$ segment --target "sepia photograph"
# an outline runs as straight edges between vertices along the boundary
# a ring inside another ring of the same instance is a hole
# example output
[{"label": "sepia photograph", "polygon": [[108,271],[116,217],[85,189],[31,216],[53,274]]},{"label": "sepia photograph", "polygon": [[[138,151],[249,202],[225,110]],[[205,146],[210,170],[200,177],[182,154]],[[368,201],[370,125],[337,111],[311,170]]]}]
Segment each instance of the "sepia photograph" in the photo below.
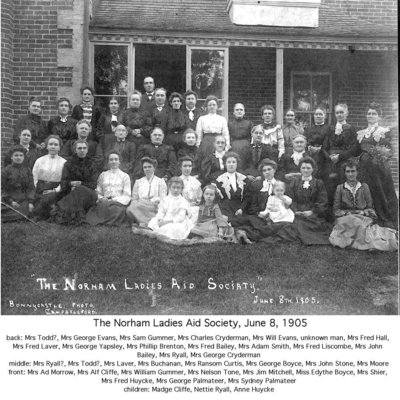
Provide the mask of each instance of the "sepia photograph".
[{"label": "sepia photograph", "polygon": [[12,316],[215,315],[258,316],[399,315],[398,237],[399,178],[398,163],[398,60],[397,1],[339,0],[198,0],[1,0],[1,315]]}]

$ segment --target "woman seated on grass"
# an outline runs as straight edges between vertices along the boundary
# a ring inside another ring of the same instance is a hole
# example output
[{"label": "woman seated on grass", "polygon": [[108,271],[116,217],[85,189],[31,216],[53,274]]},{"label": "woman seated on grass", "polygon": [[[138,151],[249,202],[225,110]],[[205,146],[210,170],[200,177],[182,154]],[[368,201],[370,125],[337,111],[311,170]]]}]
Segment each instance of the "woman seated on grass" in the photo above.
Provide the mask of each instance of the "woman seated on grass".
[{"label": "woman seated on grass", "polygon": [[64,224],[83,224],[86,220],[86,214],[89,209],[96,204],[97,199],[97,195],[95,191],[97,180],[97,170],[92,160],[87,157],[88,149],[88,143],[84,140],[78,139],[74,145],[75,154],[71,158],[71,160],[66,162],[62,172],[61,187],[61,191],[58,197],[62,199],[57,204],[54,210],[52,210],[52,214],[56,222]]},{"label": "woman seated on grass", "polygon": [[200,236],[204,238],[210,238],[214,237],[225,238],[232,238],[234,234],[234,230],[228,223],[227,217],[223,216],[219,207],[217,200],[217,188],[213,185],[208,185],[204,188],[202,201],[199,207],[197,222],[191,230],[191,235]]},{"label": "woman seated on grass", "polygon": [[128,174],[119,169],[121,157],[120,153],[111,150],[107,155],[109,170],[101,173],[98,179],[96,191],[98,196],[97,204],[90,209],[86,217],[87,222],[92,225],[99,225],[101,224],[115,226],[123,226],[128,220],[126,214],[126,209],[131,200],[131,182]]},{"label": "woman seated on grass", "polygon": [[299,163],[301,176],[291,181],[288,190],[288,195],[293,201],[291,207],[295,214],[295,219],[293,223],[285,225],[277,234],[279,238],[288,241],[299,241],[304,244],[308,245],[317,244],[329,244],[329,235],[331,231],[331,225],[326,222],[325,217],[328,205],[327,193],[324,185],[322,181],[313,177],[313,173],[315,166],[315,161],[310,157],[304,157]]},{"label": "woman seated on grass", "polygon": [[180,240],[187,238],[193,225],[190,219],[191,215],[190,206],[188,202],[183,198],[182,193],[184,185],[182,179],[178,177],[173,177],[169,180],[168,185],[169,192],[166,197],[162,199],[159,205],[157,215],[149,222],[148,227],[158,234],[165,236],[171,239]]},{"label": "woman seated on grass", "polygon": [[142,227],[147,227],[148,222],[156,215],[158,205],[163,198],[167,195],[167,186],[164,179],[160,178],[155,175],[155,171],[157,167],[157,160],[147,157],[143,157],[140,161],[144,175],[144,177],[135,181],[132,192],[132,199],[130,204],[126,211],[128,218],[133,222],[137,223]]},{"label": "woman seated on grass", "polygon": [[341,248],[354,248],[360,250],[370,250],[374,249],[388,251],[393,251],[397,250],[398,242],[398,238],[395,230],[381,227],[375,224],[377,216],[373,207],[373,202],[369,188],[366,183],[361,183],[357,180],[358,170],[356,163],[352,161],[348,161],[344,167],[344,173],[346,178],[346,182],[337,186],[334,199],[333,211],[337,221],[329,238],[330,243]]},{"label": "woman seated on grass", "polygon": [[10,206],[24,215],[28,215],[32,213],[34,206],[33,204],[35,195],[35,190],[32,173],[28,166],[24,164],[24,157],[27,150],[23,147],[17,144],[10,152],[12,163],[2,170],[1,181],[2,204],[1,211],[2,222],[22,220],[24,218],[6,205]]},{"label": "woman seated on grass", "polygon": [[59,156],[59,153],[62,145],[62,141],[57,135],[50,135],[45,141],[48,154],[37,159],[33,168],[33,173],[34,183],[36,187],[35,214],[38,218],[45,219],[49,218],[51,207],[57,202],[57,196],[61,190],[61,180],[63,168],[66,161],[63,157]]}]

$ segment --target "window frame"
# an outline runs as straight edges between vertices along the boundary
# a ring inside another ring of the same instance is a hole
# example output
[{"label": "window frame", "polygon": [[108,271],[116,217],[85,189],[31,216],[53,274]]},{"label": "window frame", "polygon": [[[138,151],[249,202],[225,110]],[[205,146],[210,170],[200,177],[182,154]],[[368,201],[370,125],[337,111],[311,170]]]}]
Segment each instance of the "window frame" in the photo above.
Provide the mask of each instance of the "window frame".
[{"label": "window frame", "polygon": [[327,116],[326,123],[330,124],[332,119],[333,101],[332,73],[328,71],[298,71],[294,70],[296,71],[291,71],[290,84],[290,108],[294,109],[297,114],[306,114],[310,116],[310,120],[312,123],[312,116],[314,112],[313,108],[309,111],[297,111],[293,105],[294,99],[294,89],[293,84],[295,75],[301,75],[306,76],[310,78],[310,89],[312,93],[312,80],[313,76],[329,76],[329,109],[326,110]]},{"label": "window frame", "polygon": [[229,110],[229,47],[219,46],[206,46],[186,45],[186,90],[192,90],[191,84],[192,82],[192,50],[215,50],[224,52],[223,82],[222,91],[222,99],[221,108],[220,108],[222,116],[228,120]]}]

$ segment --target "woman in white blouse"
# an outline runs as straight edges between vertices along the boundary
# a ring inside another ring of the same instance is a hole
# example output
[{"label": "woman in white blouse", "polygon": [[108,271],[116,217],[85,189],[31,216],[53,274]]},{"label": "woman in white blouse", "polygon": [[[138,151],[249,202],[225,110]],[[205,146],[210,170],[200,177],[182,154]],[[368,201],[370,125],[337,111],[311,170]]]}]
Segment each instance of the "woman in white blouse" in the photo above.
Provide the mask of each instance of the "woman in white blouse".
[{"label": "woman in white blouse", "polygon": [[201,159],[214,151],[214,142],[216,136],[221,135],[225,138],[226,146],[225,151],[229,150],[230,146],[230,137],[227,122],[225,118],[217,114],[218,106],[218,100],[215,96],[211,95],[205,99],[205,105],[209,114],[199,117],[196,128],[197,138],[197,146],[199,146],[199,154]]},{"label": "woman in white blouse", "polygon": [[99,225],[122,226],[127,222],[126,209],[131,200],[131,183],[129,175],[119,169],[121,156],[117,151],[110,151],[107,157],[109,170],[101,173],[98,179],[96,191],[98,196],[97,204],[89,210],[86,216],[87,222],[92,225]]},{"label": "woman in white blouse", "polygon": [[56,135],[50,135],[45,141],[48,154],[37,159],[33,167],[32,172],[36,189],[35,213],[39,218],[47,219],[52,205],[56,203],[57,199],[57,195],[61,190],[60,185],[63,167],[66,161],[64,158],[59,156],[58,154],[61,148],[62,142],[60,138]]},{"label": "woman in white blouse", "polygon": [[145,176],[143,178],[136,180],[136,181],[132,190],[132,200],[130,205],[126,211],[128,218],[137,223],[142,227],[147,227],[148,222],[157,214],[157,209],[161,199],[167,195],[167,186],[164,179],[155,176],[155,170],[157,166],[157,160],[147,157],[143,157],[140,161]]}]

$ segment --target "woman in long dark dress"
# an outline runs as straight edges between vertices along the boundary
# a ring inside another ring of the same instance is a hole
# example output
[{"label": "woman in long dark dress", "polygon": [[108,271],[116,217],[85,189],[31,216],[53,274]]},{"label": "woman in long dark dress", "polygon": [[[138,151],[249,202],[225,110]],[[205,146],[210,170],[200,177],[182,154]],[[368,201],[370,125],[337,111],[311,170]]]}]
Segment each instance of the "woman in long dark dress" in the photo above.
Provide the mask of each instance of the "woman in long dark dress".
[{"label": "woman in long dark dress", "polygon": [[326,111],[323,107],[319,107],[314,110],[314,124],[306,128],[303,135],[307,138],[308,150],[309,155],[313,158],[316,163],[316,172],[314,173],[314,177],[322,179],[324,182],[326,178],[322,175],[325,170],[325,158],[324,153],[322,148],[325,138],[330,132],[330,128],[326,121]]},{"label": "woman in long dark dress", "polygon": [[342,248],[352,248],[360,250],[369,250],[396,251],[398,246],[398,236],[396,231],[392,229],[378,226],[375,222],[377,218],[373,205],[373,200],[367,183],[360,183],[357,178],[358,170],[356,163],[350,160],[345,165],[345,170],[346,182],[338,186],[336,190],[333,209],[336,218],[335,225],[329,238],[332,245]]},{"label": "woman in long dark dress", "polygon": [[110,143],[114,141],[115,137],[114,135],[116,127],[122,122],[122,113],[120,109],[120,105],[118,97],[111,97],[109,101],[108,109],[109,107],[108,113],[101,115],[98,122],[97,127],[97,131],[96,135],[99,139],[104,153],[106,153],[106,150]]},{"label": "woman in long dark dress", "polygon": [[62,199],[57,202],[56,209],[52,211],[55,221],[62,224],[81,224],[85,222],[87,211],[96,204],[97,196],[95,190],[97,183],[97,170],[92,160],[87,157],[88,149],[88,145],[86,141],[78,139],[74,144],[75,153],[70,160],[65,163],[62,173],[61,186],[61,191],[58,197]]},{"label": "woman in long dark dress", "polygon": [[123,125],[127,128],[128,134],[128,140],[134,142],[137,149],[141,145],[149,142],[150,134],[152,130],[152,121],[151,116],[147,110],[141,106],[141,100],[142,96],[140,92],[134,89],[130,97],[129,104],[129,108],[124,111],[122,115],[121,121]]},{"label": "woman in long dark dress", "polygon": [[190,126],[188,118],[182,110],[183,99],[181,95],[177,92],[173,92],[169,98],[169,103],[171,107],[167,116],[164,121],[165,126],[161,126],[165,134],[165,143],[173,146],[176,152],[181,146],[183,137],[182,136],[186,129]]},{"label": "woman in long dark dress", "polygon": [[34,204],[35,190],[32,173],[29,167],[24,162],[24,157],[26,150],[23,146],[17,145],[11,149],[11,159],[12,163],[4,168],[1,175],[1,197],[2,203],[1,212],[2,222],[22,220],[24,217],[5,205],[8,205],[25,215],[31,214],[34,208]]},{"label": "woman in long dark dress", "polygon": [[287,193],[292,200],[291,207],[295,214],[295,219],[293,224],[288,224],[277,233],[278,237],[286,241],[299,241],[303,244],[308,245],[318,244],[322,245],[329,244],[329,238],[332,228],[331,224],[326,222],[325,217],[328,205],[326,189],[322,180],[316,179],[312,176],[315,165],[315,161],[310,157],[305,157],[299,162],[300,168],[301,176],[291,181]]},{"label": "woman in long dark dress", "polygon": [[331,126],[329,132],[324,140],[323,146],[323,150],[325,157],[325,163],[324,170],[322,173],[328,196],[329,206],[331,207],[333,203],[333,199],[336,188],[338,184],[343,183],[345,179],[343,169],[343,164],[349,159],[357,155],[358,151],[357,137],[355,128],[346,122],[346,119],[349,114],[347,104],[338,104],[335,108],[335,114],[337,122],[335,126]]},{"label": "woman in long dark dress", "polygon": [[86,217],[86,221],[92,225],[99,225],[122,226],[128,221],[126,214],[127,207],[131,200],[131,183],[129,175],[119,169],[121,156],[117,151],[110,151],[107,156],[109,170],[101,173],[98,179],[96,191],[98,197],[97,204],[89,210]]},{"label": "woman in long dark dress", "polygon": [[266,158],[259,163],[259,169],[262,176],[262,180],[257,180],[250,185],[250,193],[251,201],[247,203],[243,215],[231,217],[231,225],[238,231],[244,231],[249,239],[254,242],[263,241],[271,241],[271,237],[275,234],[287,224],[286,222],[282,222],[271,224],[267,223],[267,221],[258,214],[265,210],[268,199],[272,193],[273,187],[276,182],[275,175],[277,168],[277,163],[273,160]]},{"label": "woman in long dark dress", "polygon": [[389,160],[392,155],[390,135],[390,128],[379,126],[379,122],[382,115],[382,109],[380,105],[376,103],[372,103],[367,110],[367,116],[368,126],[367,128],[357,132],[357,139],[361,148],[360,163],[360,180],[367,183],[370,189],[375,209],[378,216],[378,224],[398,230],[398,201],[393,181],[389,164]]},{"label": "woman in long dark dress", "polygon": [[253,125],[251,121],[247,120],[245,117],[245,108],[242,103],[238,103],[234,105],[233,114],[233,119],[228,122],[228,129],[230,137],[231,145],[231,151],[238,153],[242,160],[245,155],[248,146],[249,146],[251,139],[251,133]]}]

